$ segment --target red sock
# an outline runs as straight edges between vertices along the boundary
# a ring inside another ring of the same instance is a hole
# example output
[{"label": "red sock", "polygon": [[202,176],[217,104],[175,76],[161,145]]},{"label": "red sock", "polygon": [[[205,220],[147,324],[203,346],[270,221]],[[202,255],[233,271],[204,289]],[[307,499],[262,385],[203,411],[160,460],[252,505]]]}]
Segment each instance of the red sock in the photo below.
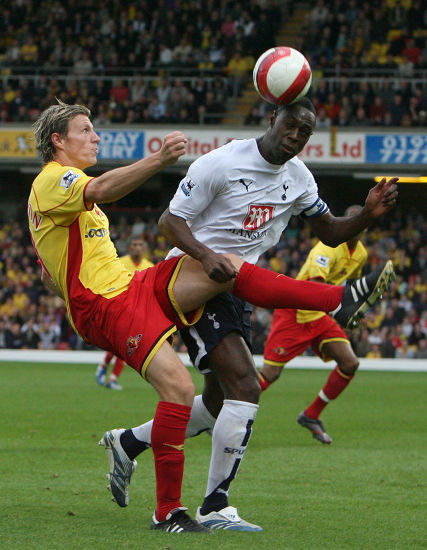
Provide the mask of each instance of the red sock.
[{"label": "red sock", "polygon": [[104,366],[108,366],[114,356],[115,355],[111,352],[107,352],[104,358]]},{"label": "red sock", "polygon": [[160,401],[158,404],[152,428],[151,442],[155,460],[155,465],[157,489],[157,502],[156,517],[158,521],[163,521],[171,510],[181,506],[180,498],[184,466],[184,441],[186,428],[190,417],[191,407],[170,402]]},{"label": "red sock", "polygon": [[344,287],[308,281],[300,281],[254,265],[246,262],[241,267],[234,283],[233,293],[237,296],[256,306],[267,308],[294,308],[328,312],[336,309],[341,301]]},{"label": "red sock", "polygon": [[261,393],[267,389],[270,385],[270,382],[265,378],[263,374],[259,371],[258,373],[259,381],[261,388]]},{"label": "red sock", "polygon": [[[317,419],[330,400],[334,399],[339,395],[340,395],[354,377],[354,375],[347,375],[341,372],[338,366],[337,366],[330,374],[325,385],[320,393],[309,407],[305,411],[306,415],[311,418]],[[322,392],[327,401],[321,397]]]},{"label": "red sock", "polygon": [[118,357],[117,356],[114,367],[111,373],[117,377],[119,377],[124,367],[124,361]]}]

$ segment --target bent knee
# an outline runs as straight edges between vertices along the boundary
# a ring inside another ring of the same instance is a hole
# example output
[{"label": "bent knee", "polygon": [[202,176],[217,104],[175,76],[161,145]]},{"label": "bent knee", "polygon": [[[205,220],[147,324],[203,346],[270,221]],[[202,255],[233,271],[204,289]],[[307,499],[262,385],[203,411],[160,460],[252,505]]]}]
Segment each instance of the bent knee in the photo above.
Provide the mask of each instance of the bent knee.
[{"label": "bent knee", "polygon": [[160,383],[157,384],[156,388],[159,394],[161,400],[185,405],[192,406],[195,393],[195,386],[191,376],[185,368],[174,371],[169,371],[168,375],[163,377]]},{"label": "bent knee", "polygon": [[283,368],[284,367],[276,367],[266,364],[265,363],[260,371],[262,375],[266,378],[270,384],[276,381],[280,376],[282,372]]},{"label": "bent knee", "polygon": [[356,358],[352,359],[345,362],[340,363],[339,368],[343,373],[350,376],[354,374],[357,370],[360,364],[359,360]]},{"label": "bent knee", "polygon": [[232,377],[228,377],[227,379],[222,381],[222,384],[225,398],[249,402],[254,403],[258,403],[260,397],[261,389],[257,372],[251,369],[251,372],[247,372],[243,375],[236,375]]}]

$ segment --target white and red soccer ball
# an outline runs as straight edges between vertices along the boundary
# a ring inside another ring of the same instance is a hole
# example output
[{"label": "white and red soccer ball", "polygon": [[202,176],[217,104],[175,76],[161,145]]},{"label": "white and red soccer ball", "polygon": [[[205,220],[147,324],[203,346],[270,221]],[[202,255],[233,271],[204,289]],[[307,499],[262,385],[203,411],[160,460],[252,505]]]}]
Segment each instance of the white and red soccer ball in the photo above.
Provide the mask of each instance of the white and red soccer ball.
[{"label": "white and red soccer ball", "polygon": [[312,79],[312,74],[310,66],[307,60],[302,53],[290,47],[276,47],[268,50],[259,57],[255,65],[253,72],[253,79],[256,90],[262,98],[271,103],[278,105],[289,104],[296,101],[304,96],[308,91],[310,87]]}]

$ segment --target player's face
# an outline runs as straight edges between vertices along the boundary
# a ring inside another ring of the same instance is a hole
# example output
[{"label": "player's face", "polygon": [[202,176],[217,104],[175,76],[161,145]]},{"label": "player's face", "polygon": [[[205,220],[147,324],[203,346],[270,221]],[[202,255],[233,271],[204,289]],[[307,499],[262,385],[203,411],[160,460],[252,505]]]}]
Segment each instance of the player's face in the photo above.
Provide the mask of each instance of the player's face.
[{"label": "player's face", "polygon": [[98,145],[100,138],[96,133],[91,122],[87,116],[80,114],[69,121],[67,135],[61,138],[58,147],[65,156],[70,165],[80,169],[84,169],[97,163]]},{"label": "player's face", "polygon": [[141,240],[135,240],[130,243],[129,248],[129,252],[132,259],[136,261],[141,261],[144,250],[144,242]]},{"label": "player's face", "polygon": [[313,133],[315,126],[315,115],[307,109],[300,106],[293,108],[289,108],[280,112],[272,117],[268,135],[267,150],[273,164],[282,164],[289,160],[300,153]]}]

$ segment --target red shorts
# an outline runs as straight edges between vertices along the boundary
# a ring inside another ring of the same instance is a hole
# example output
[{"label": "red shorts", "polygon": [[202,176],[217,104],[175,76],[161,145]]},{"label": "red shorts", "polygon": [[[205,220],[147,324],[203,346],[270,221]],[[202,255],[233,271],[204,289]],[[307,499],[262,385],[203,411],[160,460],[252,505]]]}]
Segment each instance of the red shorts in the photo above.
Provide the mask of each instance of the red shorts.
[{"label": "red shorts", "polygon": [[310,345],[314,352],[325,361],[332,359],[322,352],[322,348],[326,343],[334,341],[344,341],[348,342],[347,336],[341,328],[329,315],[325,315],[319,319],[306,323],[298,323],[296,319],[297,310],[293,309],[278,309],[274,311],[273,321],[264,351],[264,359],[266,363],[276,366],[282,366],[293,358],[303,353]]},{"label": "red shorts", "polygon": [[136,272],[129,285],[128,289],[115,297],[108,299],[81,287],[70,304],[74,323],[80,335],[89,342],[105,350],[111,351],[144,376],[146,368],[163,342],[169,338],[176,330],[197,322],[203,311],[203,307],[193,312],[183,314],[174,298],[172,288],[184,257],[180,256],[163,261],[148,269]]}]

